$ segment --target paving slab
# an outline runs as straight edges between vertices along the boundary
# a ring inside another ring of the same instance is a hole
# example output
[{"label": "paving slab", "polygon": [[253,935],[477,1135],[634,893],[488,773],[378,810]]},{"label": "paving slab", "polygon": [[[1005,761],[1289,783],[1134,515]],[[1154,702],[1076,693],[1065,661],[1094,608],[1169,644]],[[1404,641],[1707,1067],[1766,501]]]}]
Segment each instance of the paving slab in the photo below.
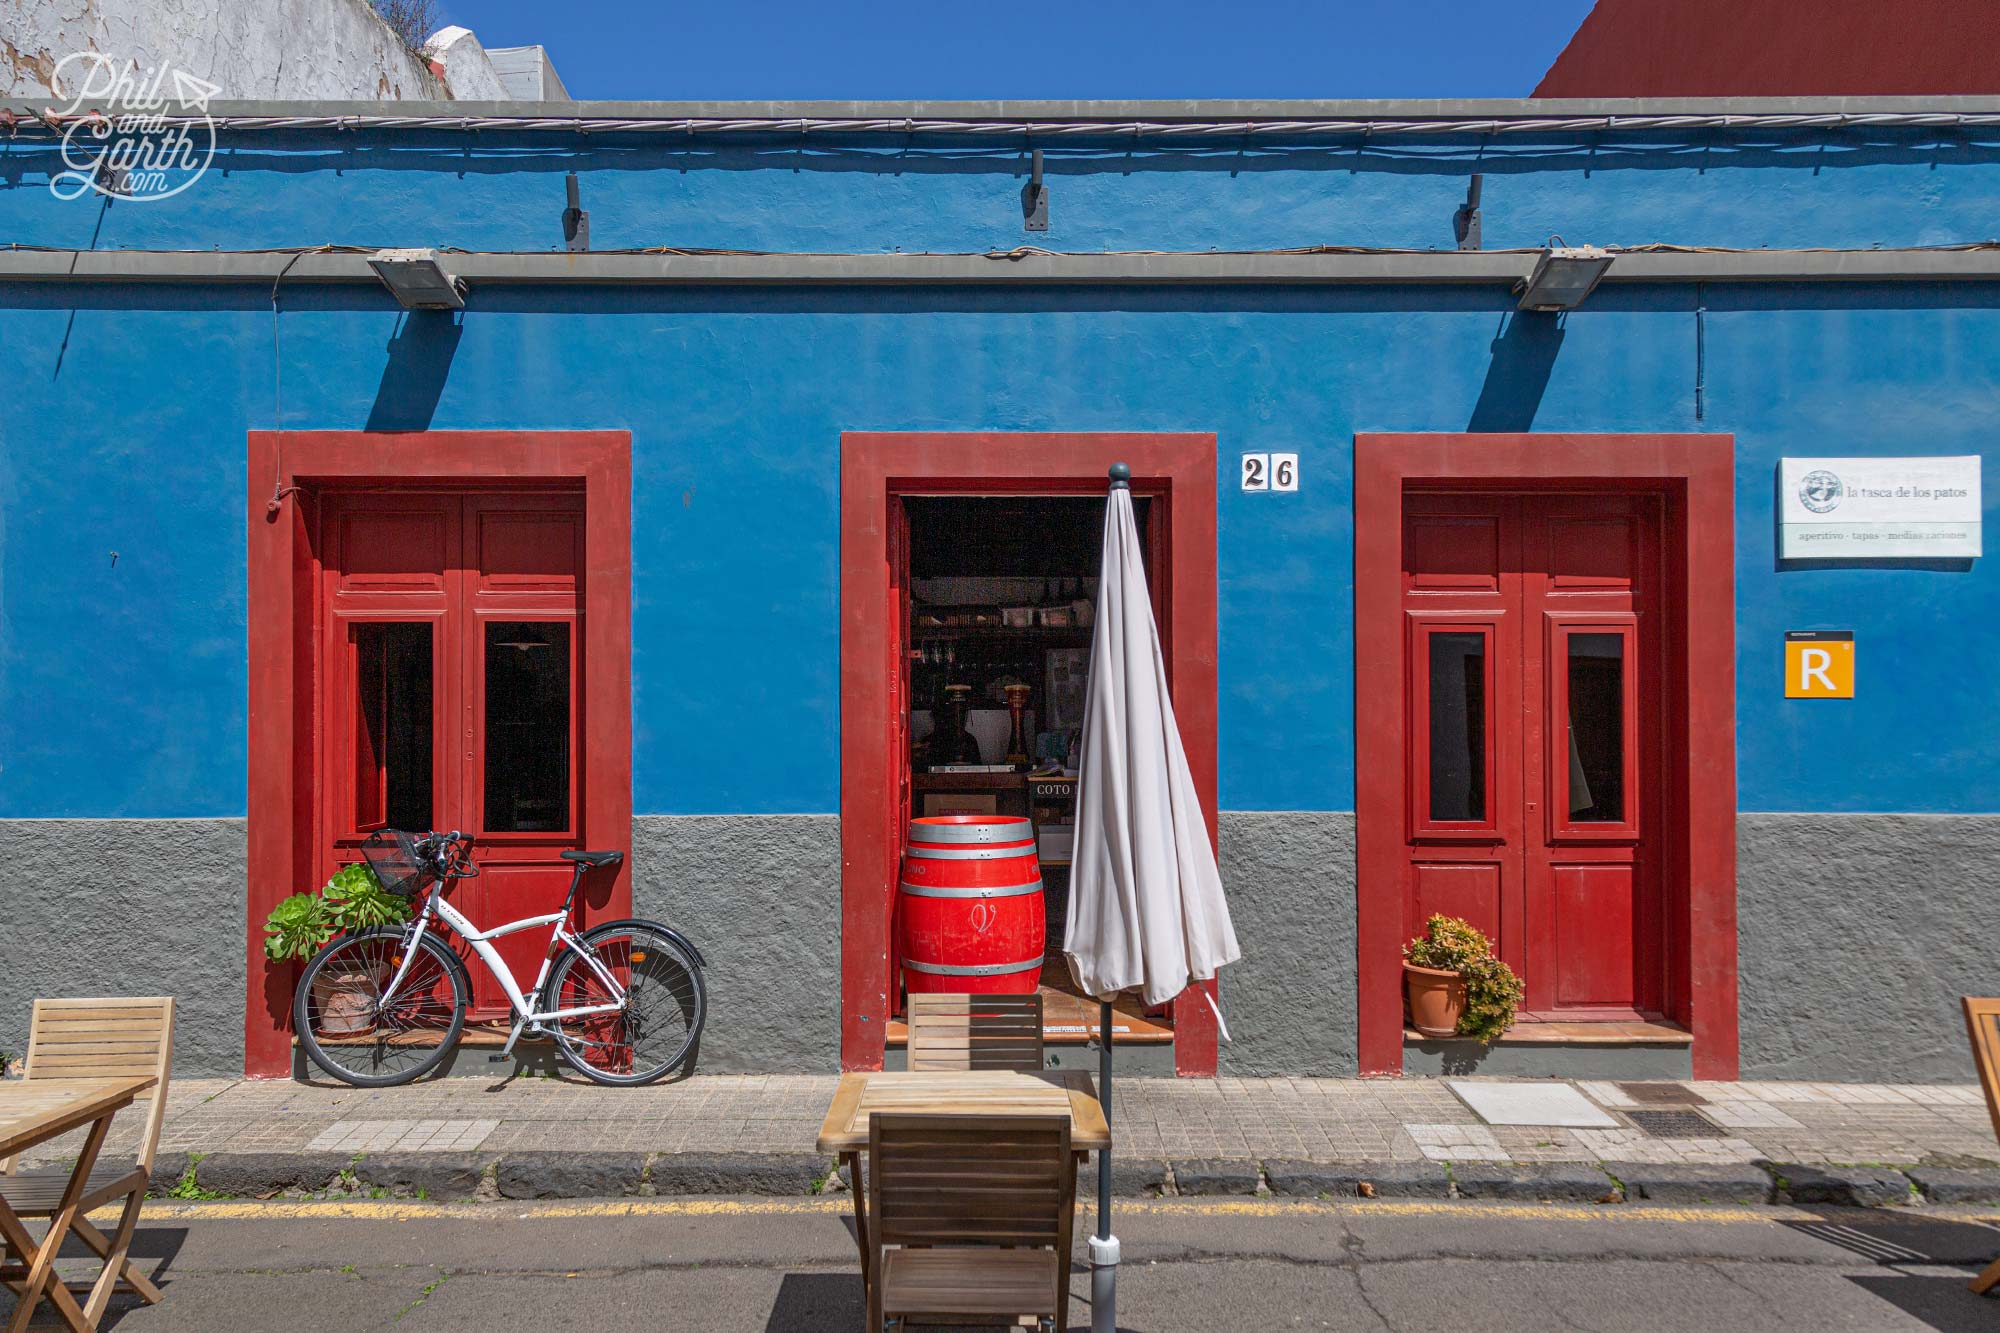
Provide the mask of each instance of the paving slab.
[{"label": "paving slab", "polygon": [[1616,1128],[1620,1123],[1567,1083],[1551,1081],[1530,1083],[1484,1082],[1469,1080],[1449,1080],[1446,1085],[1489,1125],[1582,1128]]},{"label": "paving slab", "polygon": [[1451,1193],[1451,1177],[1443,1166],[1430,1161],[1324,1163],[1278,1159],[1265,1162],[1265,1171],[1272,1193],[1292,1197],[1341,1199],[1448,1198]]}]

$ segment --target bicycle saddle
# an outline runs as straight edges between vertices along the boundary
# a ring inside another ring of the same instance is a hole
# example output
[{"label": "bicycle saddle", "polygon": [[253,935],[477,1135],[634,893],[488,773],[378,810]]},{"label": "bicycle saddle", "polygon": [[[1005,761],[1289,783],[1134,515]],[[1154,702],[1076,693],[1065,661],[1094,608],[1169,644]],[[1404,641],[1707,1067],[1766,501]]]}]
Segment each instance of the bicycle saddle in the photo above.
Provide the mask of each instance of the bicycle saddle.
[{"label": "bicycle saddle", "polygon": [[624,860],[624,853],[617,851],[588,851],[566,850],[560,853],[562,859],[594,868],[615,865]]}]

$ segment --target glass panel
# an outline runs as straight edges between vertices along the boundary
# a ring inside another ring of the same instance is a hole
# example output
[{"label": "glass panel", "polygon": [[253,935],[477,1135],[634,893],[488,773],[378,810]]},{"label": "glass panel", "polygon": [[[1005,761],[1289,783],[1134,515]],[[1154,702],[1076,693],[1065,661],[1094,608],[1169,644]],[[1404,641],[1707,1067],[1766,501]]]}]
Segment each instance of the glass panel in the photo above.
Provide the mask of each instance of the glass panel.
[{"label": "glass panel", "polygon": [[484,788],[485,829],[495,832],[557,831],[569,828],[570,752],[570,626],[564,622],[490,622],[485,629],[485,763]]},{"label": "glass panel", "polygon": [[1440,632],[1428,636],[1429,669],[1430,787],[1429,798],[1430,820],[1437,822],[1482,822],[1486,819],[1485,760],[1486,729],[1485,680],[1486,635],[1480,633]]},{"label": "glass panel", "polygon": [[1624,779],[1623,635],[1599,633],[1572,633],[1567,636],[1568,651],[1569,815],[1572,822],[1622,822],[1624,818]]},{"label": "glass panel", "polygon": [[427,623],[366,623],[353,626],[355,653],[355,829],[364,830],[385,826],[411,830],[429,830],[432,822],[433,665],[431,625]]}]

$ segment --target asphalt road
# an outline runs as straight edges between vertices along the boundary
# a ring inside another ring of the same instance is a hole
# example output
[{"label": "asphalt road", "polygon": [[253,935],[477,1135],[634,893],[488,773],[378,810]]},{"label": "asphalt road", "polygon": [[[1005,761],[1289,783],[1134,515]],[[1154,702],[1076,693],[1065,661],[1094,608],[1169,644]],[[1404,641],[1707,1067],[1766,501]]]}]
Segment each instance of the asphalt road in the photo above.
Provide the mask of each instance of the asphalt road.
[{"label": "asphalt road", "polygon": [[[1973,1298],[1964,1282],[2000,1250],[2000,1229],[1973,1214],[1400,1203],[1328,1204],[1179,1200],[1125,1204],[1117,1229],[1126,1247],[1119,1310],[1121,1328],[1138,1331],[1267,1329],[1688,1330],[2000,1330],[2000,1298]],[[166,1301],[156,1308],[120,1305],[105,1325],[125,1333],[262,1329],[309,1333],[319,1330],[739,1330],[794,1333],[861,1326],[861,1287],[839,1201],[648,1201],[507,1205],[209,1203],[152,1205],[141,1232],[146,1267],[162,1267]],[[1073,1327],[1088,1328],[1088,1275],[1078,1272]]]}]

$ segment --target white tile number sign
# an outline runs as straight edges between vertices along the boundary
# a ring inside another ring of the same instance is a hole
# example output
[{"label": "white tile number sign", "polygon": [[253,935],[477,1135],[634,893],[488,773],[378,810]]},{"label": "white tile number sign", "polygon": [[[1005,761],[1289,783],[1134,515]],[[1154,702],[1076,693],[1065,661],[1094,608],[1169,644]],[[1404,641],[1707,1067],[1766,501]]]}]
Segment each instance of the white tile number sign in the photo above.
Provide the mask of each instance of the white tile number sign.
[{"label": "white tile number sign", "polygon": [[1296,492],[1299,488],[1298,455],[1294,453],[1273,453],[1271,457],[1271,485],[1273,490],[1279,492]]},{"label": "white tile number sign", "polygon": [[1271,455],[1264,453],[1247,453],[1242,455],[1241,489],[1247,492],[1268,491],[1271,487]]}]

